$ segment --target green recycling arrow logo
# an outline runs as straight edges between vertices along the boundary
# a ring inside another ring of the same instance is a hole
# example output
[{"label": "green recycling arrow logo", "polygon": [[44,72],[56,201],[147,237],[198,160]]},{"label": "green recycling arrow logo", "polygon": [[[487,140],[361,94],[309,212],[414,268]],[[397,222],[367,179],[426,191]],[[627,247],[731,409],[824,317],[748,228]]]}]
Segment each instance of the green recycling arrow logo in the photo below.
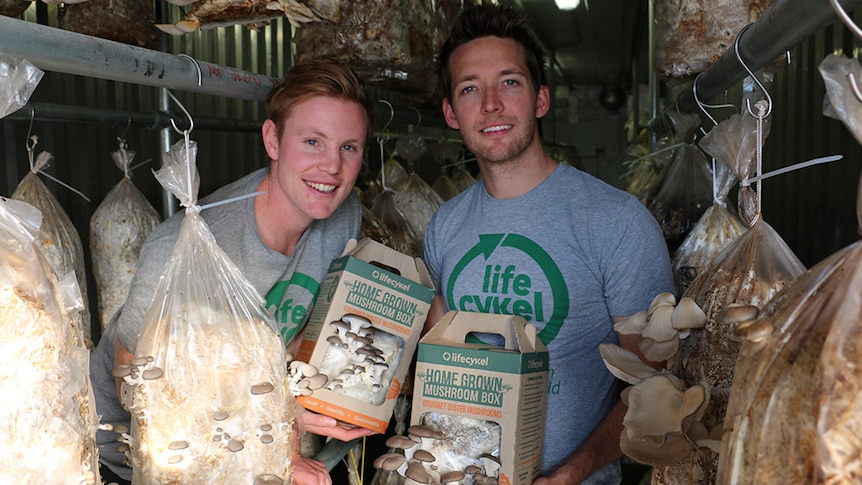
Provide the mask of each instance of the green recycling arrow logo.
[{"label": "green recycling arrow logo", "polygon": [[556,264],[547,252],[539,245],[527,237],[516,234],[485,234],[479,236],[479,242],[467,251],[454,267],[446,285],[446,297],[448,302],[454,302],[454,287],[461,273],[477,258],[483,258],[486,262],[498,247],[506,247],[521,251],[535,261],[544,274],[551,288],[553,299],[553,311],[551,316],[537,335],[546,346],[556,337],[569,311],[569,297],[566,284],[562,274]]},{"label": "green recycling arrow logo", "polygon": [[313,277],[295,271],[290,279],[276,283],[266,295],[266,308],[274,307],[274,315],[276,322],[280,327],[280,332],[285,343],[290,341],[298,329],[300,324],[304,322],[307,312],[306,306],[296,304],[292,298],[284,299],[290,285],[295,285],[308,291],[314,299],[321,287]]}]

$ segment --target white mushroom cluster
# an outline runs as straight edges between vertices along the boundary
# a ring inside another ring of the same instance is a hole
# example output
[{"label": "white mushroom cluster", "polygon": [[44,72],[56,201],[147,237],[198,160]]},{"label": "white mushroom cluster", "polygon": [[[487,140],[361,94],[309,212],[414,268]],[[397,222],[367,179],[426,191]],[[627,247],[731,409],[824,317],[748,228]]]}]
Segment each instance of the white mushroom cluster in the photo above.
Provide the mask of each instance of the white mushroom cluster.
[{"label": "white mushroom cluster", "polygon": [[391,370],[397,369],[403,347],[403,341],[387,333],[376,331],[368,319],[354,314],[346,314],[339,319],[330,323],[333,333],[327,337],[328,347],[320,365],[320,372],[328,377],[327,389],[379,406],[385,400],[392,376]]},{"label": "white mushroom cluster", "polygon": [[483,465],[470,464],[462,470],[448,470],[439,464],[436,456],[430,451],[448,438],[443,432],[424,425],[409,426],[406,436],[396,435],[389,438],[385,443],[389,448],[399,450],[379,456],[374,462],[375,468],[387,471],[394,471],[405,478],[403,485],[498,485],[501,462],[498,457],[487,453],[481,455],[475,461]]},{"label": "white mushroom cluster", "polygon": [[647,310],[639,312],[626,319],[615,324],[614,328],[616,332],[625,335],[639,334],[643,337],[639,345],[641,351],[646,358],[654,362],[661,362],[671,360],[678,352],[681,339],[687,338],[692,329],[703,328],[707,320],[705,312],[689,297],[682,297],[677,305],[674,294],[665,292],[657,295]]},{"label": "white mushroom cluster", "polygon": [[314,390],[320,389],[327,383],[328,379],[326,375],[319,372],[318,368],[310,364],[303,362],[294,360],[290,354],[287,354],[287,359],[290,363],[288,369],[288,389],[291,394],[295,396],[310,396]]},{"label": "white mushroom cluster", "polygon": [[652,465],[672,465],[681,461],[698,448],[705,447],[719,451],[723,429],[720,425],[710,432],[701,421],[710,400],[709,388],[703,383],[685,389],[683,381],[667,371],[657,371],[645,363],[633,352],[613,344],[600,344],[599,349],[604,362],[612,374],[630,384],[621,394],[621,398],[628,407],[623,423],[623,431],[620,438],[620,447],[624,454],[641,463]]}]

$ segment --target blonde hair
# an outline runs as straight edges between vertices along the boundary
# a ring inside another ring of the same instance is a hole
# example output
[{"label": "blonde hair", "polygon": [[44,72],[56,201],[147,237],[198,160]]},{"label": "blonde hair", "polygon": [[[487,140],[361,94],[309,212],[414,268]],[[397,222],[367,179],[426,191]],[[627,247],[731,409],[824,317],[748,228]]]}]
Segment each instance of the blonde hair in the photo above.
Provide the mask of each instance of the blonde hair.
[{"label": "blonde hair", "polygon": [[288,70],[283,78],[266,97],[267,118],[273,120],[278,128],[278,136],[281,137],[283,128],[282,122],[290,116],[294,106],[307,99],[319,96],[333,97],[341,100],[357,102],[365,109],[367,120],[367,135],[371,135],[374,129],[373,118],[373,108],[363,83],[357,74],[349,68],[333,62],[324,60],[315,60],[294,65]]}]

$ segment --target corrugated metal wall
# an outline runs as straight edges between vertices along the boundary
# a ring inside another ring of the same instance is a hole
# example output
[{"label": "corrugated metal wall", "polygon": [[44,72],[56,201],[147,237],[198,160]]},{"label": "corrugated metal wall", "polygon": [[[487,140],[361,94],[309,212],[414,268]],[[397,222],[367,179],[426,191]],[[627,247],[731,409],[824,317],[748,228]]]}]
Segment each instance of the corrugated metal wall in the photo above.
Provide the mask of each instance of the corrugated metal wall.
[{"label": "corrugated metal wall", "polygon": [[[764,181],[763,215],[808,267],[857,239],[855,205],[861,148],[840,122],[821,116],[824,88],[817,66],[827,52],[855,54],[858,42],[839,22],[792,51],[792,63],[778,70],[771,91],[775,102],[772,131],[764,146],[764,171],[824,155],[841,153],[846,159],[828,165],[813,167]],[[117,149],[117,137],[125,133],[130,149],[137,151],[136,161],[156,160],[138,170],[134,180],[159,211],[163,194],[149,171],[158,166],[158,131],[144,127],[79,123],[35,121],[30,132],[40,137],[36,152],[46,150],[57,156],[49,173],[88,195],[90,203],[47,180],[88,246],[88,218],[122,174],[114,166],[110,154]],[[195,117],[240,120],[250,127],[248,131],[196,128],[191,137],[199,143],[198,165],[202,176],[201,195],[264,164],[265,158],[257,128],[265,115],[262,103],[178,92],[174,93]],[[166,41],[166,51],[187,54],[197,59],[279,78],[291,62],[290,24],[278,19],[258,32],[241,27],[202,31]],[[159,110],[159,89],[47,72],[30,101],[133,111]],[[25,120],[0,120],[0,155],[4,159],[0,189],[1,195],[10,195],[28,169],[26,146],[29,123]],[[35,1],[25,15],[27,20],[56,26],[56,7]],[[424,116],[423,126],[447,133],[440,120]],[[377,146],[370,146],[371,172],[379,165]],[[426,165],[424,176],[432,182],[437,170]],[[392,132],[406,132],[406,123],[390,125]],[[179,19],[179,9],[172,7],[168,21]],[[92,278],[89,284],[91,299],[96,297]],[[386,123],[378,113],[377,127]],[[376,93],[375,100],[387,95]]]},{"label": "corrugated metal wall", "polygon": [[[114,164],[110,154],[118,148],[117,136],[125,136],[130,150],[136,151],[135,163],[153,160],[137,169],[133,180],[157,209],[164,213],[162,190],[150,172],[159,167],[159,130],[136,126],[43,121],[30,122],[25,119],[0,121],[0,153],[3,159],[0,194],[10,196],[29,168],[26,146],[29,133],[39,137],[35,152],[48,151],[56,157],[47,172],[85,194],[89,202],[44,177],[46,184],[58,198],[81,236],[89,270],[89,218],[107,193],[122,177],[122,173]],[[180,92],[172,92],[194,117],[245,121],[250,131],[205,129],[197,126],[190,137],[198,143],[198,166],[201,176],[200,194],[205,195],[215,188],[266,164],[258,128],[265,117],[264,103]],[[279,19],[266,28],[256,31],[238,27],[196,32],[180,38],[167,38],[165,51],[187,54],[197,59],[278,78],[291,64],[289,24]],[[51,72],[46,72],[30,101],[34,103],[48,103],[139,112],[159,111],[159,89]],[[24,15],[26,20],[56,27],[57,6],[35,1]],[[95,309],[95,284],[90,273],[88,287],[91,309]],[[179,18],[179,9],[173,9],[171,17]],[[177,141],[182,137],[172,131],[172,140]],[[172,103],[170,111],[181,112]]]},{"label": "corrugated metal wall", "polygon": [[771,133],[764,143],[764,172],[814,158],[835,154],[844,154],[844,160],[807,168],[763,181],[763,216],[778,232],[804,263],[809,267],[858,239],[856,209],[862,151],[859,144],[840,121],[822,115],[825,92],[823,79],[817,68],[827,53],[857,56],[858,40],[839,22],[834,26],[819,32],[807,42],[791,51],[791,63],[777,73],[771,91],[774,102]]}]

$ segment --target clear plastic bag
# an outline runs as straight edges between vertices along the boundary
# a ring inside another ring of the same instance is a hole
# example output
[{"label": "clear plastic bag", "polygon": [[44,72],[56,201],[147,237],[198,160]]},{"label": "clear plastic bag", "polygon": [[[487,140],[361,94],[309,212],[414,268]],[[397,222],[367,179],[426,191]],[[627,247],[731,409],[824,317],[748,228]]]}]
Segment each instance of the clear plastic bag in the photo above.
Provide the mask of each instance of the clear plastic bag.
[{"label": "clear plastic bag", "polygon": [[89,227],[92,268],[96,286],[100,325],[103,332],[111,318],[125,301],[140,253],[141,248],[148,235],[161,221],[158,213],[131,180],[132,175],[130,167],[135,155],[134,151],[126,150],[125,144],[121,144],[120,149],[111,154],[116,165],[124,174],[123,178],[112,188],[92,214]]},{"label": "clear plastic bag", "polygon": [[363,205],[362,210],[362,220],[360,230],[360,239],[368,237],[378,242],[394,249],[394,238],[391,232],[386,226],[384,222],[371,211],[371,209]]},{"label": "clear plastic bag", "polygon": [[290,483],[291,464],[290,459],[294,443],[294,420],[300,409],[289,389],[286,353],[262,298],[218,245],[196,206],[199,178],[194,166],[195,144],[187,140],[189,154],[180,141],[167,153],[168,163],[155,174],[161,184],[179,198],[186,211],[175,247],[143,322],[143,328],[129,374],[124,377],[124,401],[132,415],[132,453],[135,484],[178,483],[220,484],[232,483]]},{"label": "clear plastic bag", "polygon": [[4,80],[0,85],[0,119],[16,111],[25,105],[45,73],[34,66],[28,61],[0,53],[0,79]]},{"label": "clear plastic bag", "polygon": [[406,179],[393,188],[393,200],[395,204],[411,226],[417,238],[420,242],[419,247],[424,247],[424,235],[433,215],[443,202],[442,198],[419,176],[415,172],[411,172]]},{"label": "clear plastic bag", "polygon": [[0,483],[33,484],[54,483],[64,485],[78,485],[82,483],[98,483],[98,461],[95,434],[97,421],[89,376],[89,352],[70,315],[79,310],[82,303],[74,276],[61,283],[41,252],[38,238],[41,215],[35,207],[24,202],[0,197],[0,336],[0,353],[3,357],[0,367],[0,392],[4,397],[0,410]]},{"label": "clear plastic bag", "polygon": [[[727,410],[728,425],[723,439],[718,472],[718,483],[752,484],[769,483],[805,483],[820,484],[859,483],[862,479],[862,375],[859,365],[862,359],[859,354],[862,305],[862,242],[856,242],[820,262],[786,288],[759,312],[757,318],[771,323],[771,334],[764,342],[744,342]],[[862,72],[857,60],[828,55],[820,67],[832,108],[857,139],[862,141],[862,108],[849,86],[847,75],[859,76]],[[862,183],[861,179],[857,202],[858,229],[862,234]]]},{"label": "clear plastic bag", "polygon": [[[740,344],[732,336],[732,328],[717,317],[722,310],[733,304],[747,304],[761,307],[806,269],[774,229],[759,217],[757,222],[728,246],[701,275],[692,282],[686,293],[707,314],[707,323],[703,329],[693,330],[688,338],[681,341],[679,353],[671,371],[685,382],[687,386],[704,383],[708,386],[712,402],[702,420],[709,430],[721,426],[724,420]],[[653,483],[694,484],[703,477],[704,483],[714,483],[718,464],[718,454],[708,449],[700,448],[679,464],[654,468]]]},{"label": "clear plastic bag", "polygon": [[680,120],[673,123],[679,137],[685,141],[683,145],[676,149],[671,163],[661,181],[657,193],[649,198],[648,208],[659,223],[670,253],[674,253],[712,202],[711,175],[708,168],[706,159],[701,151],[692,141],[694,129],[698,126],[682,115],[677,115]]},{"label": "clear plastic bag", "polygon": [[747,146],[749,131],[740,132],[733,129],[725,129],[729,125],[736,126],[735,115],[716,126],[698,143],[701,148],[716,159],[713,163],[712,169],[713,203],[706,211],[673,255],[672,262],[675,283],[679,294],[683,294],[691,283],[729,243],[733,241],[748,228],[733,214],[726,207],[728,194],[736,180],[735,174],[724,160],[734,161],[749,148],[753,154],[753,146]]},{"label": "clear plastic bag", "polygon": [[459,192],[462,192],[471,186],[476,183],[477,179],[468,171],[464,164],[457,164],[453,167],[452,174],[452,180]]},{"label": "clear plastic bag", "polygon": [[395,193],[391,190],[384,190],[376,199],[371,208],[371,212],[388,228],[392,236],[392,248],[402,253],[417,257],[421,257],[423,253],[421,252],[422,245],[413,227],[398,207],[394,198]]},{"label": "clear plastic bag", "polygon": [[[805,271],[804,266],[775,230],[763,220],[756,192],[752,189],[755,196],[739,200],[741,214],[751,214],[748,230],[727,246],[703,272],[690,285],[685,293],[706,313],[707,321],[704,328],[693,330],[688,338],[682,340],[678,354],[670,369],[689,386],[700,384],[708,386],[711,403],[701,420],[710,432],[724,425],[731,386],[734,379],[736,362],[740,353],[740,342],[734,337],[732,324],[718,317],[730,305],[750,305],[760,309],[790,283]],[[678,464],[653,468],[653,483],[684,484],[701,482],[713,484],[717,475],[719,455],[710,449],[701,447]],[[740,180],[745,180],[755,172],[756,153],[749,154],[738,148],[736,156],[725,156],[719,159],[730,167]],[[749,146],[738,140],[732,144],[725,142],[724,147]],[[761,123],[760,136],[755,121],[754,144],[764,131]],[[726,131],[739,138],[739,128]],[[738,120],[752,119],[746,113]],[[751,129],[741,129],[746,134]]]},{"label": "clear plastic bag", "polygon": [[74,323],[77,330],[84,336],[86,347],[92,348],[90,311],[88,307],[87,286],[83,245],[81,238],[69,217],[56,198],[38,176],[37,172],[47,167],[54,157],[49,152],[42,152],[33,159],[32,145],[28,149],[31,160],[31,170],[23,178],[13,193],[11,198],[27,202],[42,212],[42,222],[37,239],[39,247],[58,277],[62,277],[74,271],[84,303],[83,309],[74,316]]}]

